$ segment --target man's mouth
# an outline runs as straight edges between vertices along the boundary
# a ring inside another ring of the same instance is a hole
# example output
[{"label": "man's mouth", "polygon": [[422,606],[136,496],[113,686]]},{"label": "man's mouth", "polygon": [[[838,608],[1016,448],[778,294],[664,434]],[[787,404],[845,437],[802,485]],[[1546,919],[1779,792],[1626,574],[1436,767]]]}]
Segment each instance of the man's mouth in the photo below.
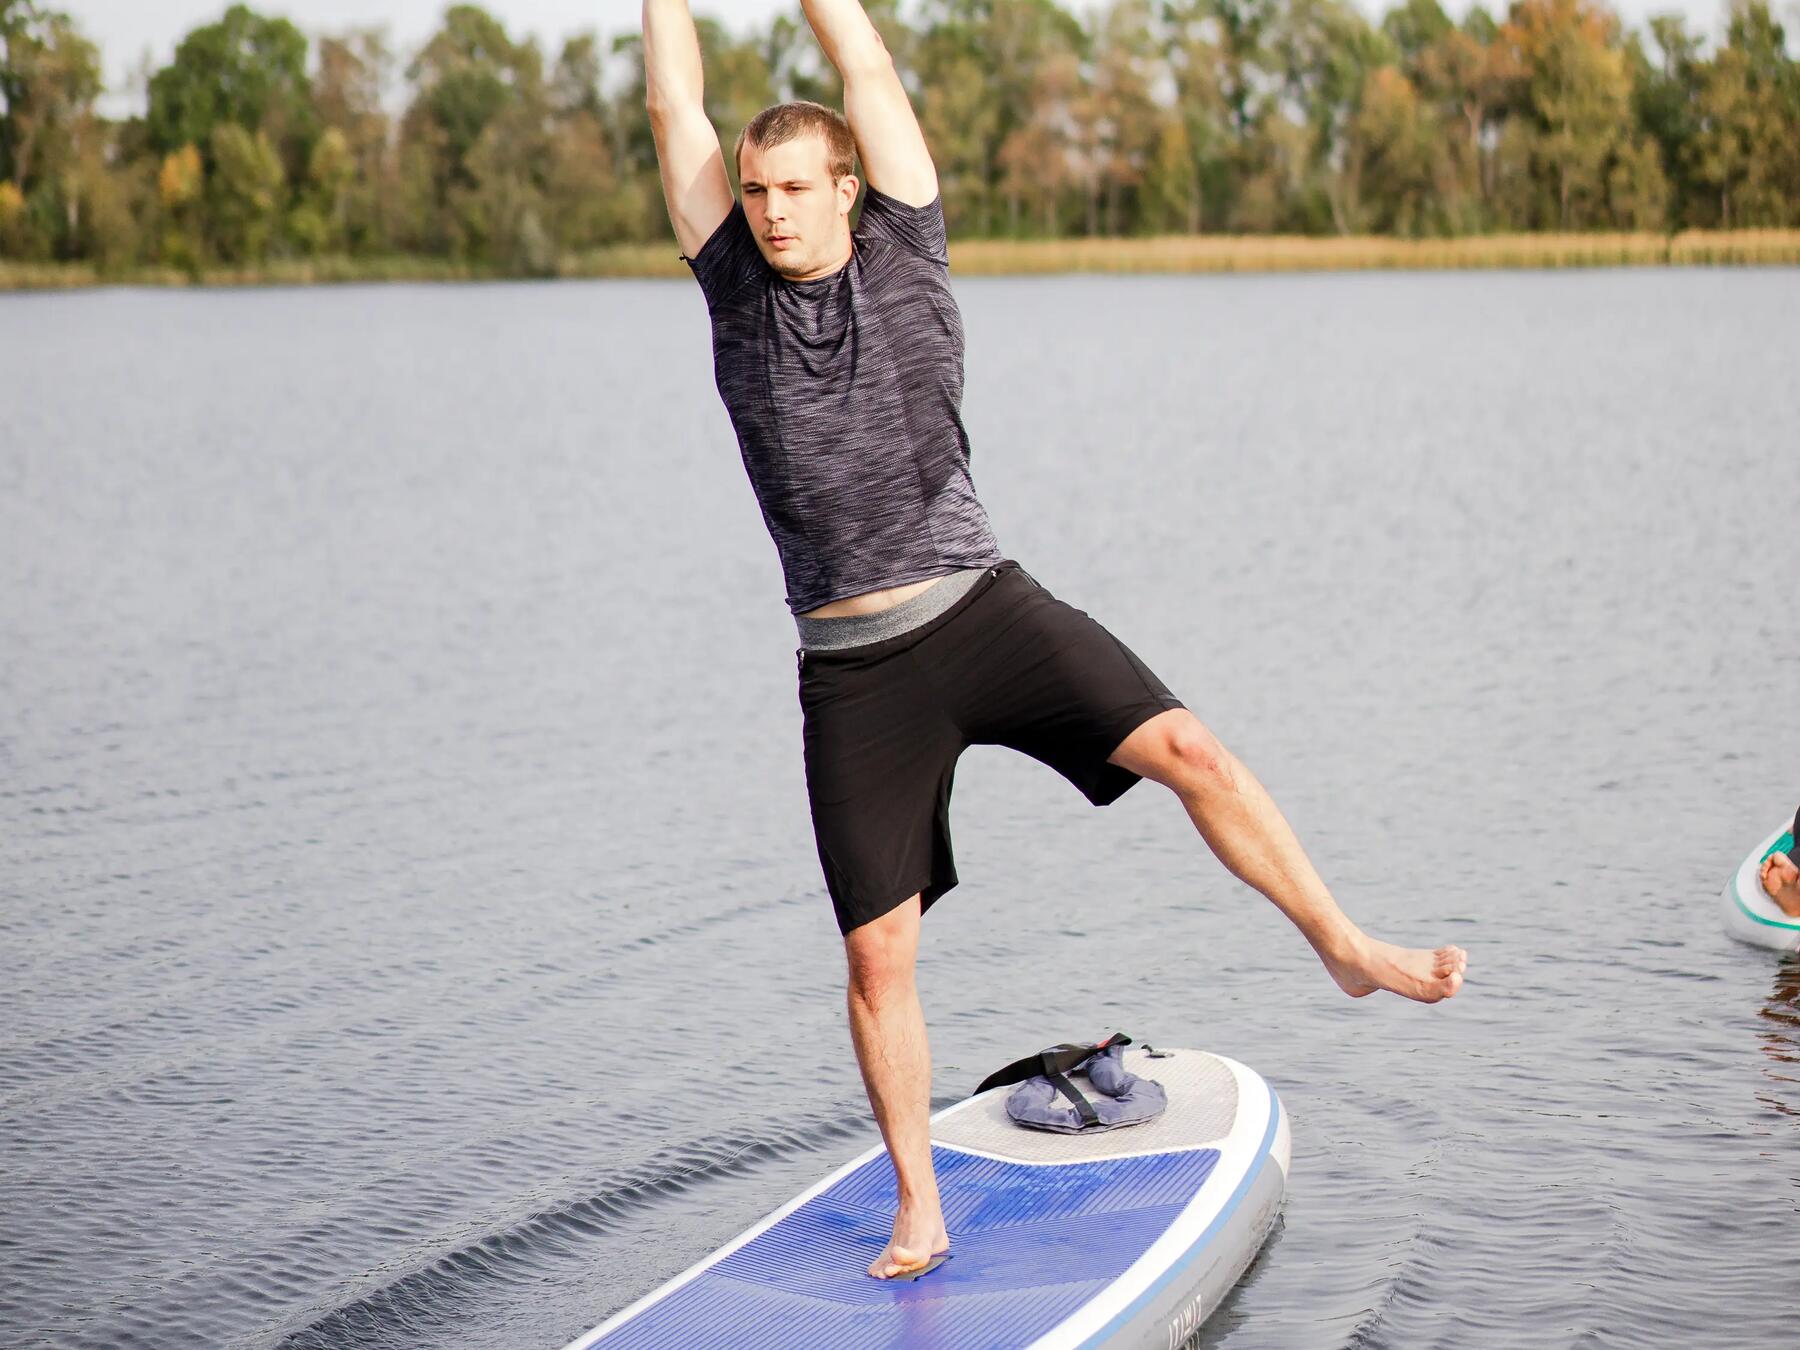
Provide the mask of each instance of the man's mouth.
[{"label": "man's mouth", "polygon": [[780,235],[771,235],[766,237],[771,246],[779,247],[793,241],[794,236]]}]

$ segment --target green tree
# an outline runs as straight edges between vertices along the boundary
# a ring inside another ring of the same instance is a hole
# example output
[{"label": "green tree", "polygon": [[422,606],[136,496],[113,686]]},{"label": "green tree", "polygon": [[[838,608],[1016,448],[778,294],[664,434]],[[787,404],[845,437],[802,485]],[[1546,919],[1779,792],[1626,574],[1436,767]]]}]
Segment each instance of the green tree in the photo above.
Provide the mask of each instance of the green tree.
[{"label": "green tree", "polygon": [[1149,29],[1147,0],[1114,0],[1098,17],[1092,44],[1092,91],[1097,123],[1092,147],[1098,158],[1092,180],[1103,191],[1102,233],[1116,236],[1130,231],[1137,190],[1144,182],[1163,119],[1151,91],[1162,75],[1161,55]]},{"label": "green tree", "polygon": [[1617,39],[1617,21],[1610,11],[1593,7],[1588,0],[1517,0],[1499,38],[1513,49],[1524,72],[1526,113],[1536,125],[1532,148],[1537,169],[1555,197],[1555,224],[1562,229],[1579,228],[1597,221],[1605,202],[1606,169],[1616,147],[1630,136],[1629,76]]},{"label": "green tree", "polygon": [[210,138],[212,170],[207,182],[210,231],[216,254],[228,262],[262,262],[280,220],[285,178],[279,155],[265,131],[250,132],[233,122],[221,122],[214,125]]},{"label": "green tree", "polygon": [[446,11],[442,28],[432,36],[406,72],[418,91],[405,119],[407,132],[416,135],[426,127],[440,134],[444,162],[441,166],[443,184],[473,181],[467,159],[488,125],[522,94],[542,82],[535,44],[514,44],[500,21],[475,5],[453,5]]},{"label": "green tree", "polygon": [[205,166],[196,146],[187,145],[163,158],[159,168],[157,186],[158,219],[162,227],[159,249],[162,260],[192,271],[200,268],[205,256],[201,202],[205,189]]},{"label": "green tree", "polygon": [[1062,203],[1074,182],[1070,129],[1075,123],[1074,109],[1081,94],[1082,82],[1078,56],[1070,49],[1038,59],[1033,70],[1028,117],[1009,132],[995,157],[1000,176],[999,189],[1006,204],[1008,233],[1016,237],[1026,231],[1025,218],[1031,218],[1030,230],[1049,238],[1059,234]]},{"label": "green tree", "polygon": [[1404,62],[1415,70],[1421,57],[1430,48],[1456,29],[1437,0],[1404,0],[1385,15],[1381,23],[1381,30],[1395,46]]},{"label": "green tree", "polygon": [[1272,75],[1279,80],[1279,101],[1265,120],[1265,130],[1277,119],[1302,127],[1304,152],[1287,193],[1285,227],[1313,231],[1352,228],[1343,175],[1353,121],[1372,71],[1395,64],[1400,56],[1393,43],[1353,7],[1338,0],[1290,0],[1266,30],[1265,43]]},{"label": "green tree", "polygon": [[102,88],[98,51],[66,14],[11,0],[0,0],[0,98],[5,102],[0,117],[0,172],[23,192],[40,179],[55,174],[57,158],[67,155]]},{"label": "green tree", "polygon": [[339,127],[330,126],[320,135],[310,158],[302,197],[289,216],[288,233],[302,251],[309,254],[342,251],[347,243],[349,194],[355,182],[356,168],[347,137]]},{"label": "green tree", "polygon": [[178,44],[172,63],[151,76],[146,124],[150,147],[163,155],[193,144],[210,153],[214,128],[227,122],[253,133],[262,132],[283,156],[289,177],[302,173],[317,132],[306,68],[307,40],[286,18],[266,18],[242,4],[233,4],[217,22],[194,29]]},{"label": "green tree", "polygon": [[1344,179],[1353,228],[1409,235],[1421,233],[1432,217],[1443,147],[1437,124],[1409,79],[1397,67],[1383,66],[1370,72],[1349,132]]},{"label": "green tree", "polygon": [[[704,18],[697,23],[705,72],[705,99],[707,112],[728,148],[734,142],[737,132],[764,108],[775,102],[775,88],[762,44],[753,38],[737,39],[719,22]],[[730,166],[735,181],[736,165]]]},{"label": "green tree", "polygon": [[1663,229],[1667,221],[1670,191],[1659,145],[1649,136],[1638,136],[1620,147],[1614,157],[1608,176],[1608,198],[1613,224],[1621,230],[1654,231]]},{"label": "green tree", "polygon": [[1197,233],[1201,225],[1201,206],[1200,177],[1188,136],[1186,119],[1176,111],[1169,111],[1160,119],[1145,178],[1141,224],[1150,233]]},{"label": "green tree", "polygon": [[1689,33],[1680,14],[1664,14],[1650,19],[1650,33],[1657,47],[1654,61],[1638,40],[1627,48],[1632,71],[1634,122],[1659,148],[1659,158],[1667,176],[1671,219],[1686,219],[1691,213],[1690,202],[1697,190],[1690,171],[1694,156],[1693,144],[1699,129],[1696,95],[1702,61],[1702,39]]},{"label": "green tree", "polygon": [[[1453,203],[1448,215],[1467,229],[1479,229],[1489,223],[1493,190],[1492,151],[1500,115],[1515,99],[1521,72],[1511,47],[1491,40],[1492,23],[1482,10],[1471,13],[1472,24],[1441,32],[1419,52],[1415,64],[1420,91],[1436,103],[1445,122],[1455,124],[1454,134],[1446,127],[1452,170],[1462,193],[1470,199],[1469,210],[1458,210]],[[1491,35],[1485,39],[1476,34],[1484,22]]]},{"label": "green tree", "polygon": [[[508,252],[534,203],[524,200],[541,151],[541,126],[545,97],[541,56],[534,42],[514,43],[499,20],[474,5],[455,5],[407,70],[418,91],[401,124],[402,171],[416,245],[465,257],[494,257]],[[533,119],[539,120],[538,138],[531,136]]]},{"label": "green tree", "polygon": [[952,228],[987,235],[992,228],[992,187],[998,179],[998,148],[1002,144],[1000,108],[989,87],[990,67],[979,14],[973,5],[957,3],[940,9],[913,49],[920,97],[919,119],[936,161],[945,215]]},{"label": "green tree", "polygon": [[1191,172],[1181,176],[1194,195],[1187,213],[1197,231],[1210,222],[1222,225],[1236,176],[1235,168],[1242,145],[1242,129],[1227,91],[1233,72],[1221,41],[1223,30],[1203,0],[1178,0],[1165,6],[1164,51],[1173,89],[1173,110],[1183,123],[1183,140],[1191,157]]},{"label": "green tree", "polygon": [[0,16],[0,164],[18,199],[7,234],[9,254],[44,258],[78,256],[84,198],[81,186],[100,163],[106,133],[93,108],[102,87],[98,51],[66,14],[29,4],[6,4]]},{"label": "green tree", "polygon": [[544,179],[546,223],[557,251],[572,252],[632,237],[643,206],[632,185],[616,175],[606,120],[608,112],[600,86],[601,68],[598,37],[590,32],[566,40],[551,77],[549,102],[552,121]]},{"label": "green tree", "polygon": [[1726,229],[1738,225],[1781,225],[1800,213],[1800,151],[1794,147],[1800,136],[1800,73],[1785,51],[1785,34],[1760,0],[1750,0],[1734,8],[1725,45],[1711,61],[1696,68],[1695,133],[1687,148],[1692,178],[1717,203],[1717,224]]},{"label": "green tree", "polygon": [[382,98],[394,66],[394,57],[381,30],[366,29],[320,39],[312,86],[313,102],[323,133],[306,163],[306,198],[297,206],[290,230],[304,246],[348,250],[352,252],[383,252],[392,247],[396,189],[391,120]]}]

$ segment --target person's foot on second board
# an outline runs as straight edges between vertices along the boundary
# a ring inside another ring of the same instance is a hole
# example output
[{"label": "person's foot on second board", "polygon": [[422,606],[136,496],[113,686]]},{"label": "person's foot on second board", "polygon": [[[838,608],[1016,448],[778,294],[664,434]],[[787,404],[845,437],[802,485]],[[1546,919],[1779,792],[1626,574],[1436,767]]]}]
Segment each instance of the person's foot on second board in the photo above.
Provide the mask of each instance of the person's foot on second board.
[{"label": "person's foot on second board", "polygon": [[894,1219],[893,1234],[889,1244],[868,1268],[868,1273],[878,1279],[887,1279],[911,1273],[924,1267],[933,1255],[947,1251],[951,1243],[939,1208],[930,1216],[903,1206]]},{"label": "person's foot on second board", "polygon": [[1434,1003],[1454,996],[1461,987],[1467,966],[1467,954],[1452,944],[1434,950],[1402,948],[1358,934],[1353,950],[1344,957],[1323,957],[1327,968],[1340,987],[1352,997],[1363,997],[1382,989],[1419,1002]]},{"label": "person's foot on second board", "polygon": [[1760,874],[1762,887],[1782,912],[1790,917],[1800,918],[1800,867],[1784,853],[1776,852],[1763,862]]}]

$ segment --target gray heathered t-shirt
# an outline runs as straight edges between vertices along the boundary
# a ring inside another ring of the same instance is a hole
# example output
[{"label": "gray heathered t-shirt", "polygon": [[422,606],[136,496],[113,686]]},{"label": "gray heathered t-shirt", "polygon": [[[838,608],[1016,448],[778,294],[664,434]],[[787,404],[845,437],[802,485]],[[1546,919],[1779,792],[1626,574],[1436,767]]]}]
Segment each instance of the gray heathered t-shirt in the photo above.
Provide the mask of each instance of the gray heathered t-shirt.
[{"label": "gray heathered t-shirt", "polygon": [[995,563],[1003,558],[969,476],[969,442],[960,416],[964,342],[961,317],[949,284],[947,242],[940,201],[918,209],[868,188],[847,266],[828,276],[800,283],[785,279],[764,261],[739,203],[689,263],[701,285],[711,317],[716,384],[730,415],[749,477],[781,559],[790,609],[798,614],[845,597]]}]

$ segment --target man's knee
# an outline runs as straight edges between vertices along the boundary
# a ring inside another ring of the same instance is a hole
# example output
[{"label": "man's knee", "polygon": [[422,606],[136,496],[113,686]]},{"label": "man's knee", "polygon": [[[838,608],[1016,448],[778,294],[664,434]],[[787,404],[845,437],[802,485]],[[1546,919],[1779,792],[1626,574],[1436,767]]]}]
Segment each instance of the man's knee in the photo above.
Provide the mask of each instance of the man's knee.
[{"label": "man's knee", "polygon": [[887,914],[851,930],[845,937],[850,996],[864,1002],[877,1003],[893,993],[909,988],[912,982],[919,923],[918,898],[916,894]]},{"label": "man's knee", "polygon": [[1166,717],[1156,731],[1156,740],[1151,750],[1158,772],[1149,775],[1177,790],[1233,790],[1236,786],[1231,757],[1215,736],[1194,716],[1185,713]]}]

